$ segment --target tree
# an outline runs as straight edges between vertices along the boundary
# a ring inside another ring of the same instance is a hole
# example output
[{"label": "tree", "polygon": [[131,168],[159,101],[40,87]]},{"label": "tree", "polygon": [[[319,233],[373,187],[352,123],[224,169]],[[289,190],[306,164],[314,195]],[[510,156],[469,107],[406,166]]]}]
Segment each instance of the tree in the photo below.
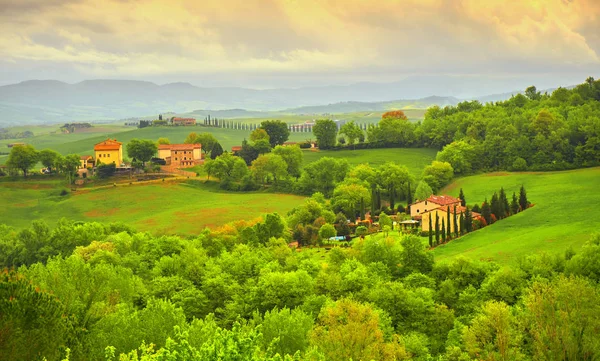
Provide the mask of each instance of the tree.
[{"label": "tree", "polygon": [[429,235],[428,233],[429,239],[429,244],[430,248],[433,248],[433,235],[431,215],[430,214],[428,218],[429,226]]},{"label": "tree", "polygon": [[39,156],[39,160],[45,168],[46,168],[51,171],[54,168],[56,168],[56,161],[59,156],[59,154],[58,153],[54,151],[49,149],[45,149],[45,150],[40,151],[38,155]]},{"label": "tree", "polygon": [[436,160],[442,162],[448,162],[452,167],[455,174],[470,174],[473,170],[473,165],[475,162],[475,158],[477,155],[476,148],[474,145],[463,140],[459,140],[451,143],[445,146],[442,150],[437,153]]},{"label": "tree", "polygon": [[210,157],[211,159],[215,159],[219,156],[223,154],[223,149],[219,142],[215,142],[211,150]]},{"label": "tree", "polygon": [[80,164],[80,157],[74,153],[63,158],[61,157],[57,164],[58,168],[61,173],[65,174],[68,184],[73,184],[73,179],[75,175]]},{"label": "tree", "polygon": [[133,158],[137,160],[142,162],[143,166],[145,166],[145,162],[150,161],[153,156],[157,153],[158,148],[156,144],[150,140],[146,140],[132,139],[127,145],[127,151],[128,157]]},{"label": "tree", "polygon": [[24,177],[28,177],[27,176],[29,169],[33,168],[38,161],[38,152],[30,145],[17,145],[12,147],[12,148],[7,161],[6,160],[6,164],[9,168],[22,170]]},{"label": "tree", "polygon": [[392,226],[392,222],[391,218],[386,214],[387,213],[381,212],[379,216],[379,224],[381,229],[382,229],[387,226],[391,228]]},{"label": "tree", "polygon": [[513,193],[512,200],[510,206],[510,210],[513,215],[519,212],[519,203],[516,195],[514,191]]},{"label": "tree", "polygon": [[[459,221],[460,227],[460,234],[464,234],[466,230],[466,224],[465,217],[465,213],[460,213],[460,217]],[[458,237],[458,234],[456,234],[456,237]]]},{"label": "tree", "polygon": [[460,188],[459,197],[459,198],[461,201],[461,206],[465,207],[466,205],[466,199],[462,188]]},{"label": "tree", "polygon": [[192,132],[188,134],[188,135],[184,141],[185,144],[193,144],[197,143],[198,135],[196,132]]},{"label": "tree", "polygon": [[331,196],[336,185],[344,180],[348,172],[349,165],[347,159],[337,159],[329,157],[321,157],[318,161],[307,164],[303,170],[299,182],[300,187],[305,193],[312,194],[315,192],[320,192],[329,197]]},{"label": "tree", "polygon": [[287,166],[285,162],[281,156],[274,154],[268,154],[266,155],[260,155],[256,160],[252,162],[252,166],[251,169],[253,174],[257,180],[264,184],[268,183],[269,179],[269,176],[272,176],[275,184],[278,180],[287,176]]},{"label": "tree", "polygon": [[510,211],[510,206],[504,190],[502,186],[499,195],[500,210],[501,212],[500,218],[506,218]]},{"label": "tree", "polygon": [[492,219],[491,217],[492,211],[490,206],[486,198],[481,208],[481,213],[482,217],[483,217],[488,225],[492,223]]},{"label": "tree", "polygon": [[434,262],[432,253],[427,251],[420,238],[412,235],[406,235],[401,238],[400,244],[401,246],[400,258],[400,262],[402,269],[402,274],[406,276],[412,273],[417,273],[428,274],[432,270]]},{"label": "tree", "polygon": [[313,326],[313,317],[298,308],[291,310],[287,307],[280,310],[276,309],[266,312],[262,323],[263,345],[264,349],[272,347],[281,355],[294,355],[297,351],[304,352],[308,347],[308,334]]},{"label": "tree", "polygon": [[530,203],[529,202],[527,198],[526,191],[523,185],[520,187],[519,204],[519,205],[522,211],[528,208]]},{"label": "tree", "polygon": [[450,240],[452,236],[451,223],[451,213],[450,206],[448,206],[447,209],[447,222],[446,220],[447,228],[446,233],[448,242]]},{"label": "tree", "polygon": [[280,155],[287,165],[287,171],[289,175],[296,178],[300,177],[301,173],[302,164],[304,159],[301,149],[296,145],[292,146],[276,146],[273,150],[273,154]]},{"label": "tree", "polygon": [[327,149],[331,148],[335,146],[337,133],[337,127],[336,123],[332,120],[328,119],[321,119],[316,121],[315,125],[313,127],[313,133],[317,139],[317,143],[319,148],[323,149]]},{"label": "tree", "polygon": [[160,137],[157,142],[158,145],[167,145],[171,144],[169,139],[165,137]]},{"label": "tree", "polygon": [[335,188],[332,197],[331,203],[335,212],[342,211],[347,217],[353,221],[356,219],[357,214],[357,210],[362,214],[365,202],[371,202],[371,195],[369,190],[363,185],[354,183],[350,184],[346,183],[342,183]]},{"label": "tree", "polygon": [[261,128],[258,128],[251,132],[250,136],[250,140],[254,142],[258,141],[259,140],[266,140],[268,143],[270,139],[269,135],[265,129]]},{"label": "tree", "polygon": [[288,140],[290,133],[289,129],[287,124],[279,120],[268,120],[261,123],[260,128],[264,129],[268,135],[271,148],[275,147],[277,145],[282,145]]},{"label": "tree", "polygon": [[441,231],[442,243],[446,243],[447,239],[447,237],[445,221],[446,220],[442,219]]},{"label": "tree", "polygon": [[363,239],[365,238],[365,237],[368,233],[368,228],[364,226],[358,226],[356,229],[356,235]]},{"label": "tree", "polygon": [[340,131],[339,133],[344,135],[347,139],[349,145],[354,145],[356,140],[358,139],[363,132],[362,131],[355,123],[354,121],[350,121],[341,126]]},{"label": "tree", "polygon": [[436,245],[438,245],[440,240],[440,230],[439,217],[437,211],[436,214],[435,229],[435,233]]},{"label": "tree", "polygon": [[[196,144],[197,143],[201,144],[201,148],[205,155],[212,151],[213,148],[216,143],[218,143],[217,139],[216,139],[212,133],[211,133],[206,132],[198,134],[195,138],[192,139],[192,143]],[[191,133],[194,134],[196,133]]]},{"label": "tree", "polygon": [[541,93],[539,92],[535,86],[529,86],[525,91],[525,96],[531,100],[540,100],[541,98]]},{"label": "tree", "polygon": [[331,238],[336,236],[337,232],[334,226],[328,223],[327,223],[320,227],[320,228],[318,233],[320,238],[323,240],[327,240]]},{"label": "tree", "polygon": [[395,195],[400,188],[413,181],[414,181],[414,177],[410,173],[407,167],[403,165],[399,165],[392,162],[387,162],[380,167],[379,176],[379,181],[381,186],[388,191],[390,203],[390,208],[394,210],[395,200]]},{"label": "tree", "polygon": [[115,173],[116,169],[116,165],[114,163],[110,163],[108,164],[98,164],[96,167],[97,176],[100,178],[107,178],[111,176]]},{"label": "tree", "polygon": [[468,208],[470,207],[466,207],[465,216],[465,229],[467,233],[470,232],[472,232],[473,228],[473,224],[472,211]]},{"label": "tree", "polygon": [[449,183],[453,179],[454,173],[452,166],[446,162],[433,161],[431,165],[424,168],[422,179],[430,185],[435,192],[439,191],[443,187]]},{"label": "tree", "polygon": [[415,191],[415,199],[419,200],[420,201],[428,199],[430,196],[434,194],[433,190],[432,189],[426,181],[420,180]]},{"label": "tree", "polygon": [[[495,191],[491,199],[490,204],[491,213],[495,216],[496,219],[501,219],[501,211],[502,213],[501,204],[498,195]],[[492,224],[490,223],[488,222],[488,224]]]},{"label": "tree", "polygon": [[259,139],[254,142],[254,143],[253,147],[258,154],[262,154],[269,153],[271,150],[271,145],[267,139]]}]

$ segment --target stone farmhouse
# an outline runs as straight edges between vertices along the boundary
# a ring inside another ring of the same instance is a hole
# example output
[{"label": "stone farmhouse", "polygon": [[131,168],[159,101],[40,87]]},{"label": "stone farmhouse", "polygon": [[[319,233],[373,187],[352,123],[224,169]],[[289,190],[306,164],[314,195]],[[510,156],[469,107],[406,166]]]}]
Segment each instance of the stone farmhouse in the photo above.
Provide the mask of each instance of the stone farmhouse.
[{"label": "stone farmhouse", "polygon": [[420,220],[423,213],[427,212],[440,207],[445,206],[455,206],[453,205],[461,206],[461,199],[445,195],[437,196],[433,195],[426,199],[422,201],[418,201],[410,205],[411,218],[418,220]]},{"label": "stone farmhouse", "polygon": [[166,165],[170,165],[176,167],[190,167],[198,164],[201,160],[201,144],[162,144],[158,146],[158,158],[164,159],[166,161]]}]

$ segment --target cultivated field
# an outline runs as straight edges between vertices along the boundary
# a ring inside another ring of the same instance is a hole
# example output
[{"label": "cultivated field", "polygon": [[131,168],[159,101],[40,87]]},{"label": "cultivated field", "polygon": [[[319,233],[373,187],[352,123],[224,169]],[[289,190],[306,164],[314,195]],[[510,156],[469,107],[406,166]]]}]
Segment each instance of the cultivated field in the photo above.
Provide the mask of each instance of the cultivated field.
[{"label": "cultivated field", "polygon": [[0,209],[0,220],[5,224],[19,228],[28,227],[33,220],[43,220],[52,226],[62,217],[72,220],[107,222],[123,222],[141,231],[148,231],[158,234],[196,234],[206,227],[217,227],[233,221],[242,220],[251,220],[269,212],[277,212],[284,215],[291,209],[303,202],[303,197],[291,195],[255,192],[243,193],[222,192],[214,183],[205,183],[198,181],[172,182],[144,185],[129,185],[92,190],[82,190],[66,196],[59,195],[64,186],[64,180],[32,180],[24,181],[20,179],[15,181],[4,180],[0,182],[0,198],[2,202]]},{"label": "cultivated field", "polygon": [[528,199],[534,204],[532,208],[439,247],[434,252],[437,260],[445,260],[460,256],[506,263],[514,262],[519,256],[542,252],[555,253],[564,252],[570,245],[577,251],[590,237],[595,232],[599,232],[600,207],[600,193],[598,189],[600,182],[600,167],[570,171],[538,173],[493,173],[462,178],[457,180],[441,192],[456,196],[462,186],[469,205],[483,202],[486,197],[490,199],[493,192],[503,187],[509,197],[523,184],[527,191]]}]

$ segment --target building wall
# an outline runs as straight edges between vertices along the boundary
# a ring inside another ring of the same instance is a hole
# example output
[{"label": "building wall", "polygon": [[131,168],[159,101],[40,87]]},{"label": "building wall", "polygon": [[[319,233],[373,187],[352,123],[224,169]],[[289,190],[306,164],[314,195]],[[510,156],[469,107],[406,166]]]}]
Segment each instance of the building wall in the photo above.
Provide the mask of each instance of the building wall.
[{"label": "building wall", "polygon": [[169,149],[159,149],[158,152],[158,158],[165,159],[171,156],[171,150]]},{"label": "building wall", "polygon": [[195,159],[194,155],[194,151],[190,150],[171,150],[171,164],[174,165],[178,165],[182,164],[182,162],[186,163],[186,166],[191,164],[189,163],[192,162],[192,165]]},{"label": "building wall", "polygon": [[436,208],[440,207],[440,205],[435,203],[429,202],[425,200],[411,205],[410,211],[411,213],[411,217],[419,216],[423,213]]},{"label": "building wall", "polygon": [[95,160],[97,165],[99,161],[103,164],[115,163],[118,167],[122,162],[122,147],[118,150],[103,150],[95,151]]},{"label": "building wall", "polygon": [[201,148],[197,148],[196,150],[196,147],[193,151],[193,159],[196,160],[200,160],[201,158]]},{"label": "building wall", "polygon": [[[431,221],[432,229],[435,233],[435,225],[436,213],[439,218],[439,228],[441,233],[442,225],[442,220],[444,221],[444,225],[447,221],[447,211],[443,211],[438,209],[436,209],[429,212],[422,214],[421,227],[423,232],[429,232],[429,217],[431,217]],[[451,232],[454,233],[454,214],[451,208],[450,218],[450,222]],[[460,232],[460,212],[457,212],[456,216],[458,229]],[[446,224],[446,229],[448,228]]]}]

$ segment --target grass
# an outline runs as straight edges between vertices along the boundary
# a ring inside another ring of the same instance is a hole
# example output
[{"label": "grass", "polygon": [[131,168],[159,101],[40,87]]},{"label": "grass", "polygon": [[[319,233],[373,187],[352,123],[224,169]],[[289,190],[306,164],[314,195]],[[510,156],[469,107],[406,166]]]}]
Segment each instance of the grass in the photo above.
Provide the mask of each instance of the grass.
[{"label": "grass", "polygon": [[435,158],[437,151],[433,149],[421,148],[385,148],[383,149],[343,150],[335,151],[304,151],[304,159],[306,163],[314,162],[322,157],[345,158],[352,166],[363,163],[368,163],[373,166],[377,166],[390,161],[407,166],[409,170],[414,176],[419,177],[425,166],[429,165]]},{"label": "grass", "polygon": [[449,260],[461,255],[474,259],[491,260],[501,263],[513,263],[521,256],[540,252],[561,253],[571,246],[577,251],[589,238],[591,234],[598,231],[600,212],[600,193],[598,189],[600,177],[600,167],[562,172],[516,173],[493,173],[467,177],[459,179],[440,192],[456,196],[462,187],[468,204],[481,203],[486,198],[490,199],[493,192],[503,187],[510,199],[514,191],[518,194],[520,186],[524,185],[530,202],[534,204],[532,208],[439,247],[433,250],[437,260]]},{"label": "grass", "polygon": [[20,180],[4,180],[0,182],[0,198],[5,206],[0,208],[0,222],[17,228],[28,227],[33,220],[42,219],[52,226],[62,217],[74,220],[108,222],[123,222],[141,231],[148,231],[158,234],[178,234],[185,235],[196,234],[206,227],[214,228],[233,221],[254,219],[266,213],[275,212],[285,215],[289,210],[303,202],[303,197],[291,195],[255,192],[247,193],[222,192],[215,183],[205,183],[200,181],[168,182],[161,184],[135,185],[92,190],[83,190],[67,196],[59,196],[64,184],[62,180]]}]

